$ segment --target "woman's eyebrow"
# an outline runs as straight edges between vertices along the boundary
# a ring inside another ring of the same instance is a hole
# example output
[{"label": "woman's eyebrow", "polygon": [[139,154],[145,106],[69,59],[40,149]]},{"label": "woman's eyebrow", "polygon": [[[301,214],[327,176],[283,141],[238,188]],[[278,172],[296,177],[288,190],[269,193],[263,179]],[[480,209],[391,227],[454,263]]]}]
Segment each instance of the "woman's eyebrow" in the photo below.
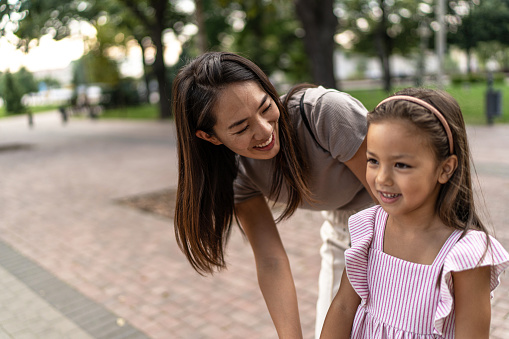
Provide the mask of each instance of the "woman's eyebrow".
[{"label": "woman's eyebrow", "polygon": [[267,99],[268,98],[268,94],[265,94],[261,101],[260,106],[259,104],[258,110],[261,108]]},{"label": "woman's eyebrow", "polygon": [[[233,123],[229,126],[228,125],[228,129],[231,129],[235,127],[240,125],[246,121],[248,119],[242,119]],[[258,111],[261,108],[266,101],[268,97],[268,94],[265,94],[260,103],[260,104],[257,109]]]},{"label": "woman's eyebrow", "polygon": [[235,127],[240,125],[246,121],[248,119],[243,119],[241,120],[240,120],[236,122],[235,122],[228,127],[228,129],[231,129]]}]

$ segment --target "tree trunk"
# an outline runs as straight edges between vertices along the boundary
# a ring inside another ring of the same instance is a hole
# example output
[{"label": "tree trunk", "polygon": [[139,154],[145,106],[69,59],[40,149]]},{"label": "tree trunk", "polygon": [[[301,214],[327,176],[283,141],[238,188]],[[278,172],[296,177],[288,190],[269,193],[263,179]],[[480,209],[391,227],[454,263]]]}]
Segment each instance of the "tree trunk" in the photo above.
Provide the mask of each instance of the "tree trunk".
[{"label": "tree trunk", "polygon": [[148,103],[150,102],[150,82],[149,78],[147,62],[146,63],[145,53],[146,49],[143,43],[143,37],[141,37],[137,36],[136,39],[141,49],[142,56],[143,76],[146,88],[146,95],[144,99],[145,102]]},{"label": "tree trunk", "polygon": [[382,18],[378,26],[375,37],[375,44],[377,52],[378,57],[380,61],[383,72],[383,87],[386,92],[390,92],[392,87],[392,83],[390,65],[390,57],[392,53],[392,42],[390,38],[387,33],[387,20],[384,0],[380,0],[379,4],[382,10]]},{"label": "tree trunk", "polygon": [[334,36],[338,22],[337,18],[333,12],[333,0],[296,0],[295,3],[297,14],[305,31],[304,43],[305,49],[309,59],[313,78],[315,84],[330,88],[338,88],[340,87],[336,82],[334,74],[334,66],[333,61],[335,44],[334,40]]},{"label": "tree trunk", "polygon": [[164,14],[166,10],[167,2],[165,1],[153,1],[155,10],[155,23],[153,28],[152,39],[156,48],[156,54],[153,69],[158,83],[159,101],[159,105],[160,111],[159,118],[162,119],[170,118],[172,115],[170,102],[171,98],[171,86],[167,86],[166,81],[166,68],[164,60],[163,30],[165,29]]},{"label": "tree trunk", "polygon": [[196,19],[198,27],[198,46],[200,53],[204,53],[208,50],[207,43],[207,39],[206,26],[204,16],[204,10],[203,1],[201,0],[195,0],[195,7],[196,7],[195,11]]}]

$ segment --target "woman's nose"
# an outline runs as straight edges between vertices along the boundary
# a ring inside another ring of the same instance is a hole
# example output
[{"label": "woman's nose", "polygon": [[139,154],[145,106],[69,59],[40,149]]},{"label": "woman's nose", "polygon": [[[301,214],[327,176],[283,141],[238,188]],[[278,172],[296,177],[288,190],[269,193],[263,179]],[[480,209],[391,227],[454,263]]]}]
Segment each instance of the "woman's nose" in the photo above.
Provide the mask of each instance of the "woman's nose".
[{"label": "woman's nose", "polygon": [[264,140],[270,137],[271,133],[272,133],[273,127],[269,122],[268,120],[262,118],[258,120],[258,126],[254,137],[259,140]]}]

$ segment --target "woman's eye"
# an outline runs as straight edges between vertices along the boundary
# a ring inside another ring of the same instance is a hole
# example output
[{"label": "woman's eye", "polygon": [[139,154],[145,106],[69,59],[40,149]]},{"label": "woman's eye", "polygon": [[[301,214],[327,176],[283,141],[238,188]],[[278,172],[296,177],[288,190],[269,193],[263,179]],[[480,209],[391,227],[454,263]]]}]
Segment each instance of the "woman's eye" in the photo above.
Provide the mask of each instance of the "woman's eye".
[{"label": "woman's eye", "polygon": [[263,113],[267,112],[267,111],[271,108],[272,104],[271,102],[262,112]]},{"label": "woman's eye", "polygon": [[378,164],[378,161],[374,159],[370,158],[368,158],[367,161],[368,165],[369,164],[375,165]]},{"label": "woman's eye", "polygon": [[249,126],[250,125],[246,125],[246,127],[245,127],[241,130],[235,133],[237,135],[241,134],[247,130]]}]

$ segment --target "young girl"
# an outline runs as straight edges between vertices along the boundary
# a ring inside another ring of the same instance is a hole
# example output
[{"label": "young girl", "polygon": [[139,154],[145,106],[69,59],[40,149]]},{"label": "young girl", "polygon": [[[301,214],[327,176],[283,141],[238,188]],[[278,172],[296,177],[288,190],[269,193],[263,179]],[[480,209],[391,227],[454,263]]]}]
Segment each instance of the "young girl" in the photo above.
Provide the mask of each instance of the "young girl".
[{"label": "young girl", "polygon": [[470,169],[470,156],[465,127],[459,106],[451,96],[443,92],[427,89],[406,89],[382,101],[368,116],[367,153],[368,162],[366,176],[370,189],[378,198],[380,204],[356,214],[349,219],[352,247],[345,254],[346,269],[343,274],[340,288],[327,314],[321,338],[488,338],[490,326],[490,295],[499,283],[499,276],[509,265],[509,255],[495,239],[489,236],[485,227],[475,211]]}]

